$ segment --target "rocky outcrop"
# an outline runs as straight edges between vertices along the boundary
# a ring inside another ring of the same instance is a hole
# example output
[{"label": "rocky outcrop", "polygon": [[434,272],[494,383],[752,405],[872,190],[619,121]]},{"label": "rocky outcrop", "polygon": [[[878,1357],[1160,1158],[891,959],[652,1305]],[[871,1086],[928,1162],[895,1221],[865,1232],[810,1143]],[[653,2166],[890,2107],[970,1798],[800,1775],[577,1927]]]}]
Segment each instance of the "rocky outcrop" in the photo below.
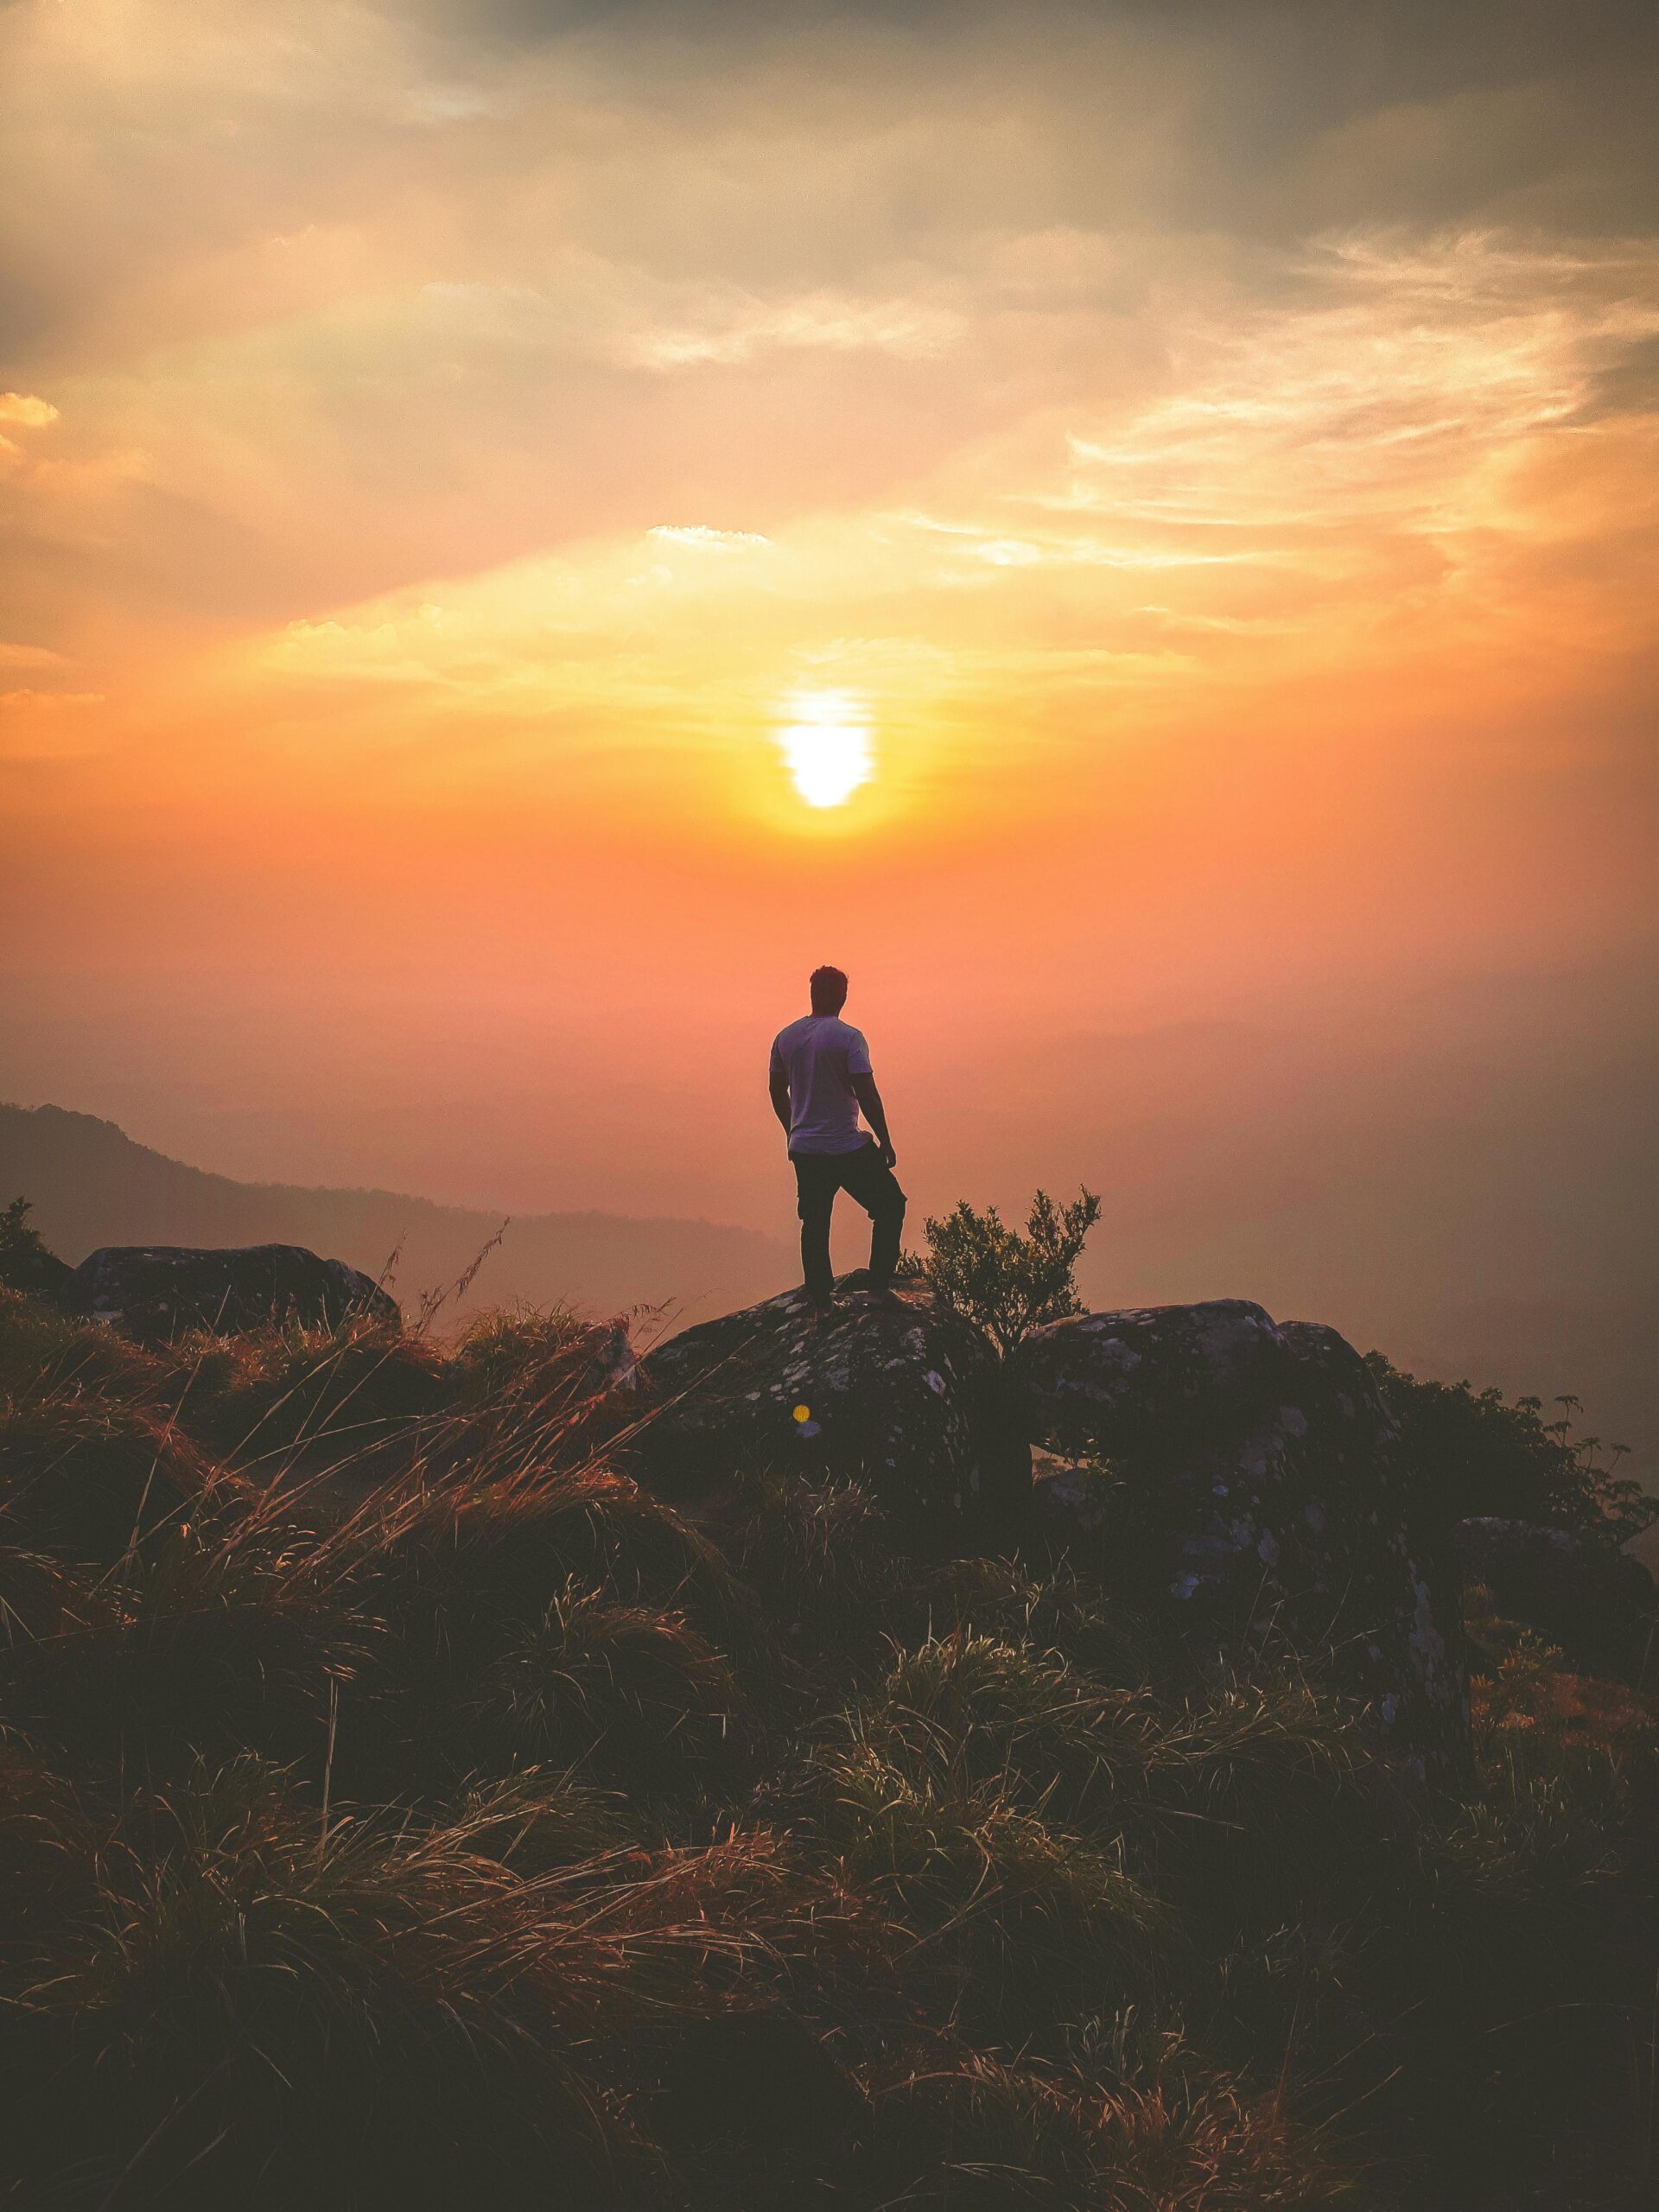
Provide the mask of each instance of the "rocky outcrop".
[{"label": "rocky outcrop", "polygon": [[1013,1353],[1008,1370],[1034,1440],[1058,1449],[1076,1444],[1119,1453],[1150,1445],[1175,1429],[1190,1438],[1211,1427],[1230,1433],[1243,1416],[1267,1413],[1275,1402],[1274,1380],[1284,1366],[1284,1340],[1266,1310],[1246,1300],[1219,1300],[1193,1305],[1082,1315],[1036,1331]]},{"label": "rocky outcrop", "polygon": [[142,1342],[161,1344],[194,1329],[226,1335],[278,1319],[308,1325],[334,1325],[355,1312],[391,1325],[401,1319],[396,1302],[371,1279],[339,1260],[324,1259],[302,1247],[273,1244],[242,1248],[107,1247],[92,1252],[74,1272],[85,1310]]},{"label": "rocky outcrop", "polygon": [[1596,1671],[1630,1675],[1643,1667],[1659,1619],[1659,1592],[1649,1571],[1628,1554],[1565,1529],[1497,1516],[1480,1516],[1459,1522],[1452,1532],[1452,1547],[1467,1581],[1487,1589],[1497,1613],[1530,1627],[1565,1650],[1571,1661]]},{"label": "rocky outcrop", "polygon": [[690,1330],[642,1363],[644,1418],[632,1447],[645,1479],[681,1500],[717,1499],[722,1480],[762,1465],[861,1480],[913,1542],[963,1548],[989,1535],[1049,1541],[1177,1625],[1196,1649],[1243,1665],[1287,1655],[1369,1705],[1393,1751],[1422,1771],[1459,1765],[1467,1752],[1467,1721],[1457,1572],[1425,1556],[1407,1530],[1394,1425],[1363,1360],[1335,1331],[1312,1324],[1278,1323],[1261,1306],[1238,1300],[1079,1317],[1039,1330],[1001,1363],[981,1335],[915,1284],[878,1300],[849,1278],[827,1316],[796,1292]]},{"label": "rocky outcrop", "polygon": [[1044,1450],[1037,1488],[1039,1522],[1125,1586],[1172,1607],[1193,1641],[1239,1660],[1274,1643],[1318,1662],[1339,1686],[1367,1700],[1391,1743],[1423,1769],[1459,1760],[1467,1733],[1456,1577],[1421,1556],[1405,1527],[1392,1421],[1361,1357],[1334,1330],[1306,1323],[1276,1324],[1262,1307],[1241,1300],[1078,1316],[1034,1332],[1009,1359],[1007,1376],[1030,1440]]},{"label": "rocky outcrop", "polygon": [[914,1285],[880,1296],[844,1278],[834,1309],[821,1315],[798,1290],[689,1330],[649,1354],[640,1368],[649,1409],[633,1449],[645,1478],[676,1496],[690,1497],[745,1469],[793,1467],[815,1478],[854,1478],[866,1484],[902,1534],[920,1545],[961,1543],[964,1528],[982,1528],[1014,1509],[1029,1488],[1029,1454],[1004,1425],[999,1362],[980,1332],[939,1306],[928,1290]]}]

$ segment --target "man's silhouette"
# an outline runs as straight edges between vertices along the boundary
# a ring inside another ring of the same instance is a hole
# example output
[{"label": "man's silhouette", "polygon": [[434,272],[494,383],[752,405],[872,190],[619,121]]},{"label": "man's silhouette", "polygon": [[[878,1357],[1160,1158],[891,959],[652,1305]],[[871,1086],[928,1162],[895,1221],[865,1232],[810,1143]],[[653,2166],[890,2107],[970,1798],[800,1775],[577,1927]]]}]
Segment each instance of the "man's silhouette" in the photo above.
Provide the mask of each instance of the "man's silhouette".
[{"label": "man's silhouette", "polygon": [[[835,1290],[829,1249],[832,1211],[836,1192],[845,1189],[872,1217],[869,1283],[877,1292],[890,1288],[899,1257],[906,1199],[893,1174],[895,1156],[865,1038],[839,1018],[848,994],[848,977],[837,969],[821,966],[810,978],[811,1013],[783,1029],[772,1047],[769,1084],[772,1104],[787,1135],[789,1155],[797,1176],[804,1287],[816,1306],[829,1307]],[[860,1109],[874,1135],[859,1127]]]}]

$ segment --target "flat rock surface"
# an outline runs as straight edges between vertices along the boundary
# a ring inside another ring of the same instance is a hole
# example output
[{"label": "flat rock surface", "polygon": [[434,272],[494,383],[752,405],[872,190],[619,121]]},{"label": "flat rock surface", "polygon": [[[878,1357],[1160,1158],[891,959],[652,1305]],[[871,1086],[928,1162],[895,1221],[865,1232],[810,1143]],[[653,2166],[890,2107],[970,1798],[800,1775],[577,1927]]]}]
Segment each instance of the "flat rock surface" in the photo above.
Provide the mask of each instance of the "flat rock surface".
[{"label": "flat rock surface", "polygon": [[646,1478],[682,1496],[745,1468],[793,1466],[811,1478],[858,1478],[910,1535],[948,1542],[963,1522],[1014,1503],[1028,1488],[1028,1454],[1017,1444],[1010,1450],[1001,1414],[999,1361],[978,1331],[938,1306],[929,1291],[910,1285],[880,1297],[844,1277],[833,1309],[821,1315],[798,1290],[696,1326],[648,1354],[640,1370],[651,1411],[635,1451]]},{"label": "flat rock surface", "polygon": [[1212,1428],[1230,1435],[1243,1418],[1273,1410],[1284,1364],[1285,1342],[1266,1309],[1249,1301],[1228,1300],[1183,1306],[1084,1314],[1037,1330],[1017,1348],[1007,1364],[1033,1440],[1060,1449],[1072,1440],[1114,1452],[1154,1445],[1175,1432],[1190,1438]]}]

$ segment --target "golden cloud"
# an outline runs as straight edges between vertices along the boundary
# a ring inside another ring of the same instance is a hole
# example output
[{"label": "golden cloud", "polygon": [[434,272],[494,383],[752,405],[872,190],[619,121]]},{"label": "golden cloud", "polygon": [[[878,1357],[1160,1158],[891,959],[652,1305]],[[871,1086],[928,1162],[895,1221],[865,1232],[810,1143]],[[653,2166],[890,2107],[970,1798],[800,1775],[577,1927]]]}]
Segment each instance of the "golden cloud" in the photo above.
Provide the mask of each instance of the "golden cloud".
[{"label": "golden cloud", "polygon": [[0,420],[30,429],[45,427],[59,419],[59,409],[40,397],[11,391],[0,393]]}]

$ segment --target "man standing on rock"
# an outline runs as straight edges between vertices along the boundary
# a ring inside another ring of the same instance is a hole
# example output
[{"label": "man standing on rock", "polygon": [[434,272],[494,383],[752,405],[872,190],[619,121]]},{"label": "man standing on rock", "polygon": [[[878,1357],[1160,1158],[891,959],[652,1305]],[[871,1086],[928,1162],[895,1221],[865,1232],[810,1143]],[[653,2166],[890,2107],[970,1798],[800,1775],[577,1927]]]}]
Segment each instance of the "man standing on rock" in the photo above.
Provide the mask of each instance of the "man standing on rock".
[{"label": "man standing on rock", "polygon": [[[797,1177],[804,1287],[813,1304],[824,1310],[832,1304],[834,1286],[829,1247],[832,1211],[836,1192],[845,1189],[872,1217],[869,1284],[875,1292],[889,1292],[899,1258],[906,1198],[894,1175],[895,1155],[865,1038],[839,1018],[848,994],[848,978],[839,969],[825,966],[810,977],[811,1013],[780,1031],[772,1047],[769,1084],[772,1105],[787,1135],[789,1155]],[[859,1128],[861,1108],[869,1129]]]}]

